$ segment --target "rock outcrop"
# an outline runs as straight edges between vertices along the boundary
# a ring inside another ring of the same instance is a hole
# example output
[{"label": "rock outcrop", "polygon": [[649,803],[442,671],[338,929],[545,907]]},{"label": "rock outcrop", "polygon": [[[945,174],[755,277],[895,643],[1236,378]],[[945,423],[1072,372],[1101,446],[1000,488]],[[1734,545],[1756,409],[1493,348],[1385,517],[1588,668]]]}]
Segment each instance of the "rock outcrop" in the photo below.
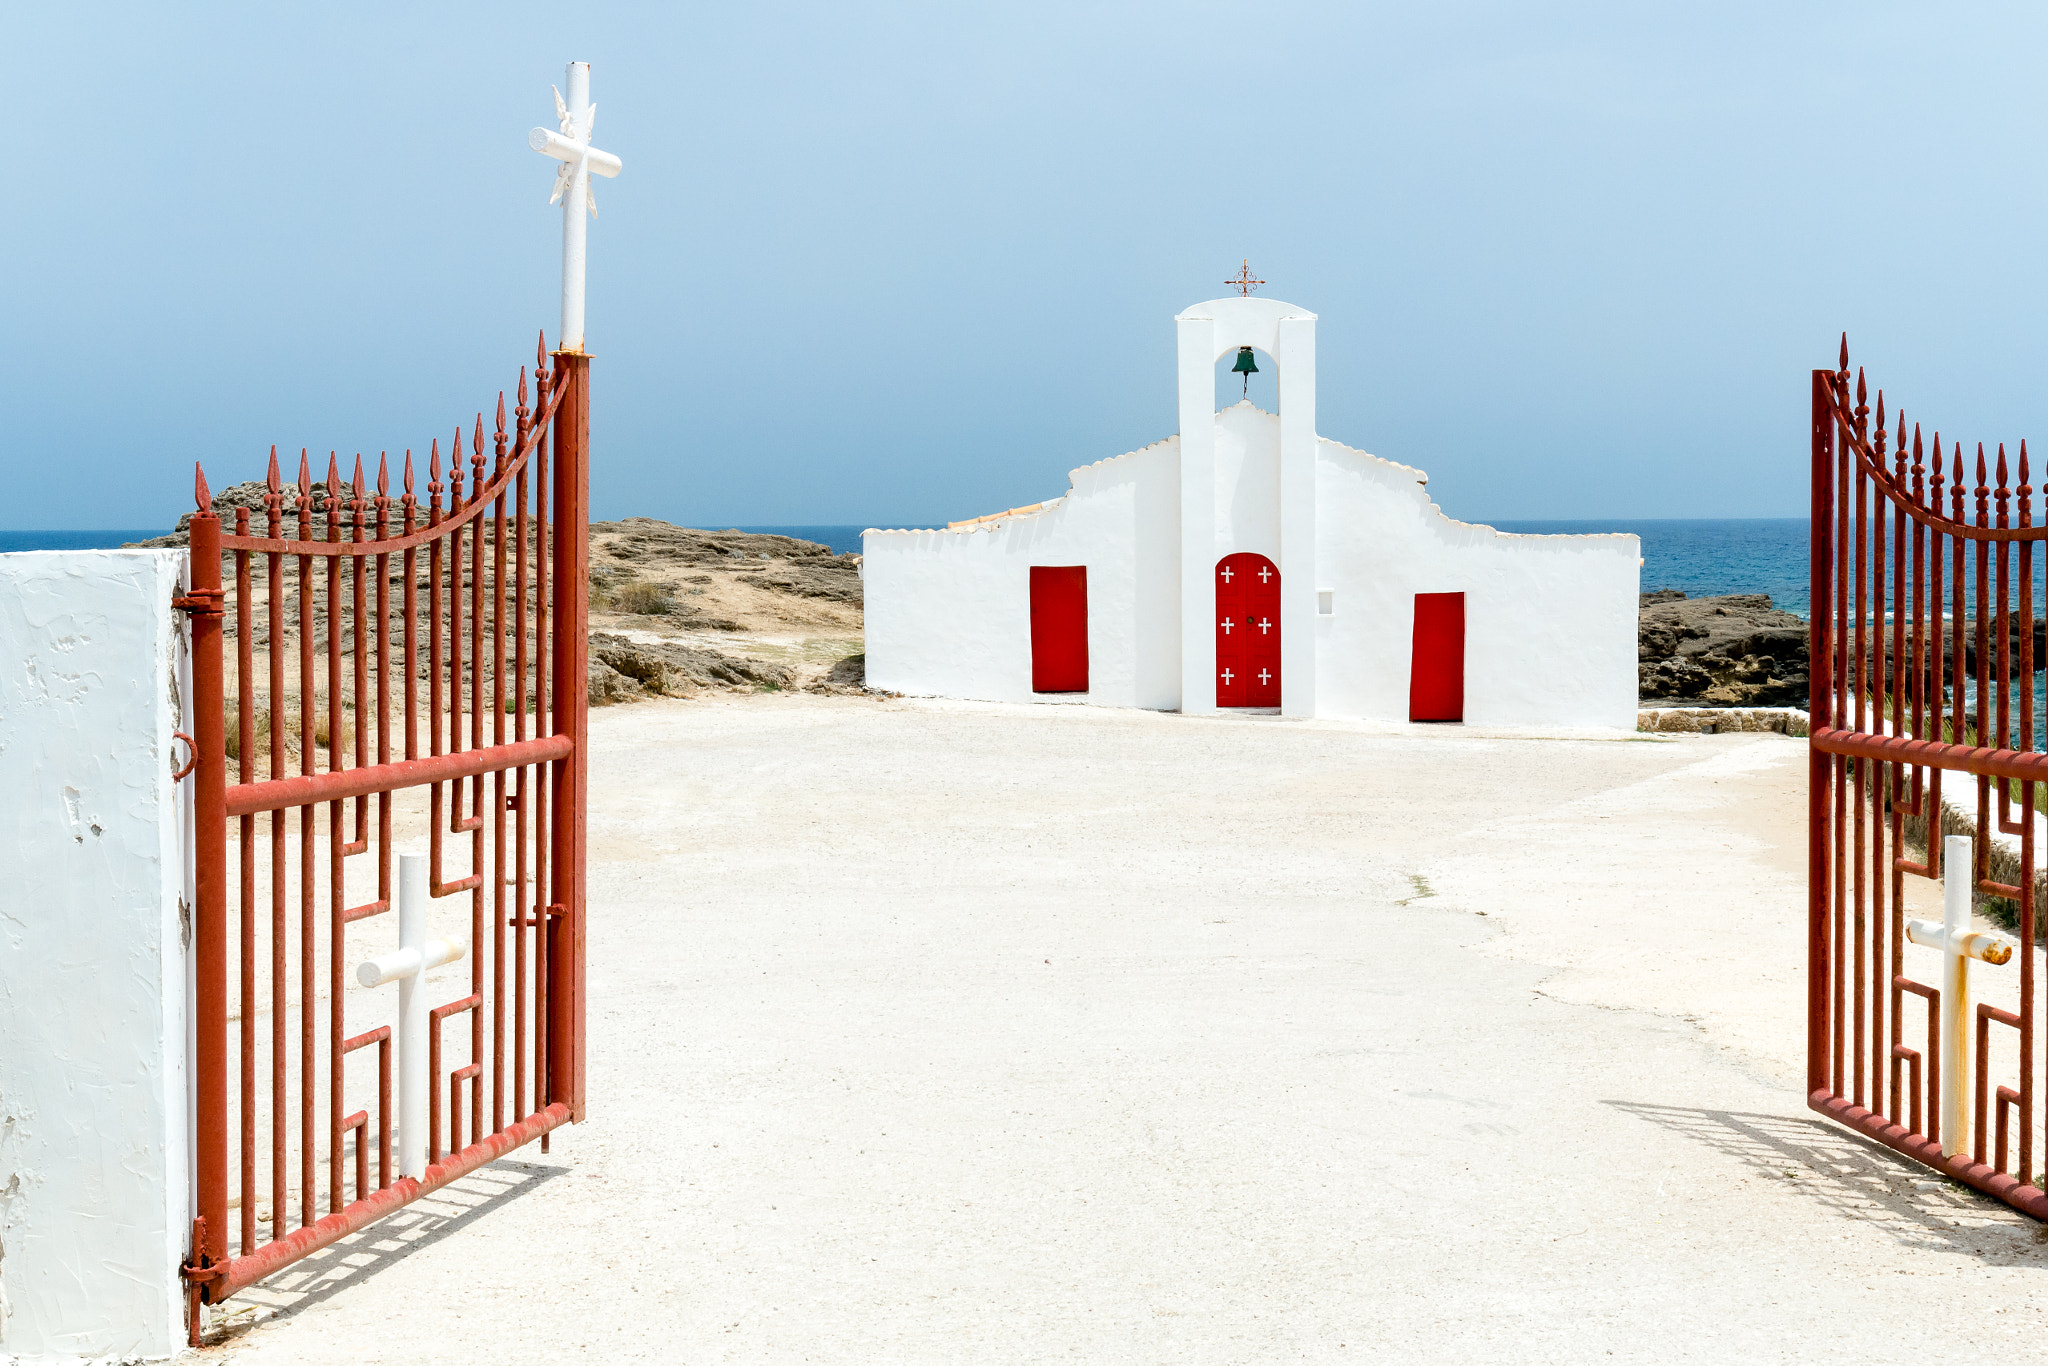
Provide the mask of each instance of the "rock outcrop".
[{"label": "rock outcrop", "polygon": [[[590,525],[590,686],[593,703],[608,704],[662,696],[688,696],[706,688],[745,691],[791,689],[836,693],[864,693],[859,647],[862,624],[860,557],[783,535],[693,529],[639,517]],[[267,534],[267,487],[257,480],[221,489],[213,505],[230,530],[238,508],[250,510],[252,534]],[[311,604],[316,648],[324,648],[328,618],[327,595],[316,587]],[[136,544],[142,548],[179,547],[188,544],[189,513],[170,534]],[[314,539],[325,539],[326,488],[313,488]],[[286,490],[286,536],[298,535],[296,487]],[[434,588],[424,561],[414,567],[423,605]],[[265,614],[255,613],[257,649],[269,648]],[[474,533],[462,542],[465,568],[478,556]],[[392,630],[403,631],[402,608],[394,591]],[[494,543],[488,519],[481,529],[486,562]],[[233,575],[233,556],[223,556],[224,578]],[[538,649],[538,637],[529,626],[528,643]],[[392,584],[402,584],[402,572],[394,566]],[[389,534],[404,530],[394,515]]]},{"label": "rock outcrop", "polygon": [[1775,608],[1768,594],[1749,594],[1690,599],[1672,589],[1642,595],[1639,622],[1639,698],[1644,705],[1683,707],[1801,707],[1806,706],[1808,626],[1802,618]]},{"label": "rock outcrop", "polygon": [[[1673,589],[1642,594],[1639,621],[1639,695],[1642,705],[1661,707],[1803,707],[1807,706],[1809,626],[1807,620],[1775,608],[1768,594],[1746,594],[1690,599]],[[2015,678],[2025,675],[2027,637],[2032,634],[2034,668],[2048,667],[2048,622],[2011,616],[1986,621],[1980,650],[1978,620],[1966,617],[1960,633],[1961,675],[1971,679],[2001,672]],[[1909,667],[1916,642],[1922,639],[1946,690],[1956,674],[1957,630],[1948,617],[1917,632],[1910,623],[1900,628],[1874,614],[1870,621],[1870,674],[1873,690],[1890,690],[1894,653],[1902,640]]]},{"label": "rock outcrop", "polygon": [[607,632],[594,632],[589,636],[591,701],[595,704],[608,704],[655,696],[690,696],[705,688],[771,691],[790,687],[795,673],[788,666],[671,641],[636,640]]}]

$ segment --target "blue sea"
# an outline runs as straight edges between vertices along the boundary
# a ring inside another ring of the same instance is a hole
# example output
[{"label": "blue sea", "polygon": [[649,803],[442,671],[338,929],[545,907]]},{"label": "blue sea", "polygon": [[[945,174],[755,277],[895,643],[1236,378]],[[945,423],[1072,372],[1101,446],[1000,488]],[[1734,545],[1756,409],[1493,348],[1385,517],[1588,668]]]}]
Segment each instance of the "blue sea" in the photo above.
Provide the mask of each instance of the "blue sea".
[{"label": "blue sea", "polygon": [[[1766,592],[1780,608],[1805,616],[1809,604],[1808,519],[1623,519],[1577,521],[1501,521],[1485,523],[1505,532],[1547,534],[1634,533],[1642,539],[1641,586],[1646,591],[1672,587],[1692,597]],[[857,553],[861,547],[859,526],[746,526],[739,530],[786,535],[825,544],[838,553]],[[889,525],[919,525],[900,521]]]},{"label": "blue sea", "polygon": [[[1504,532],[1543,534],[1636,533],[1642,540],[1641,586],[1646,591],[1673,587],[1695,597],[1732,593],[1768,593],[1779,607],[1805,616],[1808,606],[1808,524],[1805,518],[1690,520],[1685,519],[1620,519],[1559,521],[1501,521],[1486,523]],[[0,531],[0,551],[112,548],[163,533],[161,529]],[[737,530],[782,535],[824,544],[838,554],[860,552],[862,525],[749,525]],[[898,520],[890,525],[917,525]]]},{"label": "blue sea", "polygon": [[1810,601],[1809,523],[1806,518],[1752,519],[1625,519],[1540,521],[1494,521],[1484,523],[1504,532],[1538,534],[1633,533],[1641,538],[1643,563],[1639,579],[1643,592],[1676,588],[1692,598],[1738,593],[1767,593],[1778,608],[1806,616]]},{"label": "blue sea", "polygon": [[[1505,532],[1545,534],[1633,533],[1641,537],[1644,561],[1640,580],[1644,591],[1673,587],[1694,597],[1733,593],[1769,593],[1777,606],[1804,616],[1808,605],[1808,547],[1806,518],[1709,520],[1627,519],[1571,521],[1503,521],[1488,523]],[[110,548],[163,533],[155,529],[0,531],[0,551]],[[862,525],[756,525],[737,528],[742,531],[784,535],[824,544],[837,553],[860,552]]]},{"label": "blue sea", "polygon": [[0,530],[0,553],[27,551],[97,549],[119,548],[123,544],[167,534],[167,529],[130,529],[126,530],[60,530],[18,531]]}]

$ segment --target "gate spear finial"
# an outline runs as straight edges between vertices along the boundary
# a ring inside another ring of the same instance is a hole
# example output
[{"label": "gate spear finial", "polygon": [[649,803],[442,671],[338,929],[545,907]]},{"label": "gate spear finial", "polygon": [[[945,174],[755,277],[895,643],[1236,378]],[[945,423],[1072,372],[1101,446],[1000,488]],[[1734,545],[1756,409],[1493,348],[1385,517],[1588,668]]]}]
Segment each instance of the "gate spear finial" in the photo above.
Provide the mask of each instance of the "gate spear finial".
[{"label": "gate spear finial", "polygon": [[203,472],[203,465],[195,460],[195,497],[199,513],[211,513],[212,498],[209,487]]}]

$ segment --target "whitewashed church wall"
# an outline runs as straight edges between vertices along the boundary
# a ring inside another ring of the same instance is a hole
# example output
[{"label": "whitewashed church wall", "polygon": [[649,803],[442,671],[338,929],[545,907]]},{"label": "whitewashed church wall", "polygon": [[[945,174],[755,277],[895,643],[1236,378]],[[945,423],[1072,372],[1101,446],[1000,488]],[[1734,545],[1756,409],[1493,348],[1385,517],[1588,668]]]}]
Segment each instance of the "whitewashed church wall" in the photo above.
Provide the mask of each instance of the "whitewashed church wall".
[{"label": "whitewashed church wall", "polygon": [[1636,638],[1640,543],[1634,536],[1520,536],[1448,520],[1430,502],[1419,471],[1361,454],[1324,438],[1318,466],[1318,587],[1333,589],[1332,615],[1318,618],[1318,715],[1406,720],[1412,654],[1413,600],[1416,593],[1465,593],[1465,721],[1470,724],[1633,728],[1636,702]]},{"label": "whitewashed church wall", "polygon": [[[913,694],[1001,701],[1060,701],[1165,709],[1178,706],[1178,442],[1170,439],[1129,455],[1075,470],[1068,495],[1049,509],[960,531],[868,531],[862,540],[868,686]],[[1087,565],[1090,690],[1085,694],[1033,694],[1028,573],[1033,565]]]},{"label": "whitewashed church wall", "polygon": [[182,1345],[180,1265],[190,1229],[187,1047],[187,799],[170,778],[188,754],[179,741],[182,653],[172,606],[184,552],[78,551],[0,555],[0,829],[0,1186],[0,1354],[45,1359],[169,1356]]},{"label": "whitewashed church wall", "polygon": [[1280,501],[1280,423],[1278,417],[1243,401],[1215,414],[1216,542],[1211,563],[1233,553],[1259,553],[1281,566]]}]

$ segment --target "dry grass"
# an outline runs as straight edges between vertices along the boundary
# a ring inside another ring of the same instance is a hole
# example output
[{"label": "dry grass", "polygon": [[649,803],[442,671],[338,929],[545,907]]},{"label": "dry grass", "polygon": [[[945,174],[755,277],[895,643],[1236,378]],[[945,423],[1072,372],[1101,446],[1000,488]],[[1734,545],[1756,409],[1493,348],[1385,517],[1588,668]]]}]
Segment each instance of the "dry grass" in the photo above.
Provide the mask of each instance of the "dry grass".
[{"label": "dry grass", "polygon": [[624,584],[612,594],[613,609],[623,613],[643,615],[668,615],[673,609],[674,604],[671,587],[663,583],[642,581]]},{"label": "dry grass", "polygon": [[[316,750],[328,750],[331,741],[346,753],[354,742],[354,726],[347,714],[340,716],[338,737],[330,731],[330,719],[324,710],[315,715],[313,740]],[[259,707],[254,710],[252,720],[252,760],[260,765],[271,756],[272,724],[269,709]],[[243,746],[239,710],[230,698],[225,730],[225,755],[231,760],[241,760]],[[300,717],[294,712],[284,717],[282,727],[283,749],[288,757],[296,759],[301,751],[302,726]]]}]

